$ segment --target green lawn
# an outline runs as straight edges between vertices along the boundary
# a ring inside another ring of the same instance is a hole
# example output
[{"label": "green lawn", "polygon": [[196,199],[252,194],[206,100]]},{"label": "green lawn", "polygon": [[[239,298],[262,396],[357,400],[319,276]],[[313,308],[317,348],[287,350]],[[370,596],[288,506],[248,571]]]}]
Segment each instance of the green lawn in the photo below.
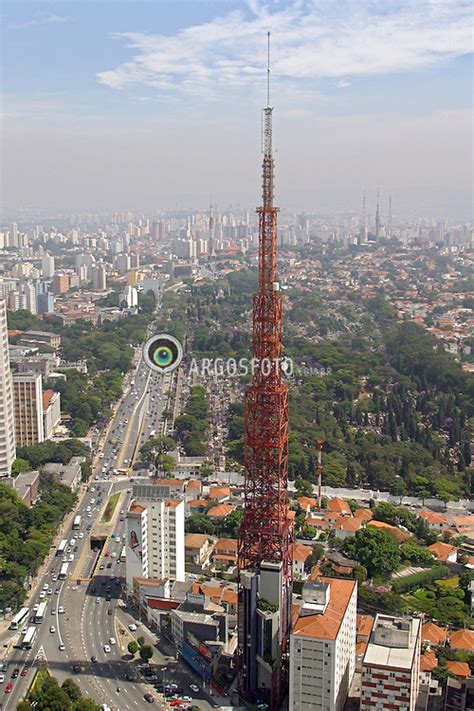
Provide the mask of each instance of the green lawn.
[{"label": "green lawn", "polygon": [[457,576],[455,577],[444,580],[436,580],[435,583],[441,586],[450,587],[458,587],[459,585],[459,577]]},{"label": "green lawn", "polygon": [[120,497],[121,493],[122,492],[118,492],[110,497],[108,501],[101,519],[101,521],[106,523],[110,521],[112,517]]}]

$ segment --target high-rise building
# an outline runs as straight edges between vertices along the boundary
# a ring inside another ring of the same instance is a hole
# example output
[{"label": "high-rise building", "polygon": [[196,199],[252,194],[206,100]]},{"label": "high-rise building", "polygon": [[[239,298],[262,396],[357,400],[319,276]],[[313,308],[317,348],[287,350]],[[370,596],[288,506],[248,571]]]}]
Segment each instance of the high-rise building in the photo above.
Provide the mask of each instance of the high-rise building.
[{"label": "high-rise building", "polygon": [[49,279],[53,277],[55,270],[55,261],[54,256],[47,254],[42,255],[42,271],[44,279]]},{"label": "high-rise building", "polygon": [[6,308],[6,304],[4,299],[0,299],[0,477],[9,476],[11,472],[11,466],[16,456],[15,435],[15,428],[13,412],[13,392],[8,345],[8,334]]},{"label": "high-rise building", "polygon": [[53,295],[59,295],[65,293],[69,290],[69,278],[68,274],[60,273],[61,272],[56,272],[53,277]]},{"label": "high-rise building", "polygon": [[154,499],[150,500],[133,500],[127,514],[127,534],[126,569],[127,587],[133,590],[133,578],[138,577],[152,578],[159,579],[170,578],[181,581],[185,580],[184,511],[185,507],[183,501],[174,499]]},{"label": "high-rise building", "polygon": [[421,622],[418,618],[408,619],[391,617],[379,614],[376,618],[365,654],[362,667],[361,694],[361,711],[400,709],[407,711],[415,711],[419,690],[420,650],[421,642]]},{"label": "high-rise building", "polygon": [[106,280],[106,268],[103,262],[101,261],[92,266],[92,278],[93,288],[97,290],[103,291],[107,289]]},{"label": "high-rise building", "polygon": [[18,227],[16,222],[12,222],[9,234],[9,246],[12,247],[18,247],[19,245],[19,238]]},{"label": "high-rise building", "polygon": [[308,581],[303,585],[301,605],[290,636],[290,650],[289,711],[343,711],[355,669],[356,649],[357,581],[333,578],[321,578],[316,582]]},{"label": "high-rise building", "polygon": [[15,373],[13,376],[13,392],[15,433],[16,437],[17,446],[24,447],[44,442],[43,414],[42,376],[38,373]]}]

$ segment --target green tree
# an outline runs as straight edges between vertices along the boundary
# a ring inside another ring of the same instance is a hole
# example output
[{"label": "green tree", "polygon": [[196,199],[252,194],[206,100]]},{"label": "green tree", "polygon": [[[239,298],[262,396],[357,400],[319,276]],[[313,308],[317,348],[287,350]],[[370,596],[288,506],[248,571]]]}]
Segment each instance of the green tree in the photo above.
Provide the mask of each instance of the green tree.
[{"label": "green tree", "polygon": [[344,553],[351,558],[353,558],[366,568],[370,577],[380,574],[389,574],[398,568],[400,561],[400,557],[397,540],[388,532],[372,527],[367,527],[358,531],[354,538],[348,539],[344,542],[343,547]]},{"label": "green tree", "polygon": [[137,639],[138,646],[141,648],[146,642],[145,637],[141,635]]},{"label": "green tree", "polygon": [[154,651],[150,644],[146,644],[142,646],[141,646],[139,654],[141,659],[148,662],[152,657]]},{"label": "green tree", "polygon": [[29,471],[31,468],[29,463],[26,459],[18,458],[13,461],[11,471],[11,475],[14,477],[21,473]]},{"label": "green tree", "polygon": [[61,687],[63,691],[65,691],[71,702],[75,702],[81,699],[82,695],[79,687],[72,679],[68,678],[63,682]]},{"label": "green tree", "polygon": [[138,643],[134,640],[133,640],[128,643],[128,644],[127,648],[129,653],[133,656],[135,655],[139,648],[139,647]]}]

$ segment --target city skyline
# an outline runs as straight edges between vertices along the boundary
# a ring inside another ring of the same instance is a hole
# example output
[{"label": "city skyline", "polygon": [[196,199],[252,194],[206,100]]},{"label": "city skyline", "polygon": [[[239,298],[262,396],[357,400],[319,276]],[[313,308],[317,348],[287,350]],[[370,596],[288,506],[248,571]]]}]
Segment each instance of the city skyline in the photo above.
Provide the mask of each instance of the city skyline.
[{"label": "city skyline", "polygon": [[259,187],[257,114],[264,102],[265,31],[272,30],[273,105],[277,108],[275,134],[278,187],[277,202],[289,208],[322,211],[359,210],[364,189],[369,199],[380,184],[382,196],[393,196],[394,215],[422,214],[470,219],[472,208],[469,146],[471,73],[468,3],[458,2],[388,3],[383,5],[343,3],[276,3],[268,7],[257,3],[112,3],[96,4],[23,2],[4,4],[3,142],[4,146],[3,207],[9,211],[34,205],[44,209],[101,209],[128,206],[154,209],[206,207],[211,192],[216,203],[252,205]]}]

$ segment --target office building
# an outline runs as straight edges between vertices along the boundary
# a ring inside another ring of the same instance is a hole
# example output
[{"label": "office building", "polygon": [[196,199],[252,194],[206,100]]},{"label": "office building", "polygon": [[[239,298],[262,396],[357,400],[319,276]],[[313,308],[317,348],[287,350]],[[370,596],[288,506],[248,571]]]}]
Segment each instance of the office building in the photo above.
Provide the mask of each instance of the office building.
[{"label": "office building", "polygon": [[156,499],[145,501],[133,500],[127,514],[127,535],[126,566],[127,586],[129,590],[133,590],[133,578],[138,577],[159,579],[170,578],[180,581],[185,581],[184,510],[184,502],[173,499]]},{"label": "office building", "polygon": [[43,392],[43,425],[44,439],[50,439],[59,425],[61,420],[60,397],[60,393],[53,390],[47,390]]},{"label": "office building", "polygon": [[403,709],[407,711],[415,711],[419,690],[420,651],[421,639],[421,621],[416,618],[412,619],[396,618],[378,614],[376,618],[363,661],[361,686],[362,692],[360,710],[365,711],[395,709]]},{"label": "office building", "polygon": [[13,393],[15,432],[17,446],[22,447],[28,446],[44,442],[43,415],[42,374],[28,373],[15,373],[13,376]]},{"label": "office building", "polygon": [[15,427],[13,413],[13,390],[9,356],[6,304],[4,299],[0,299],[0,477],[10,476],[11,470],[11,466],[16,457],[15,434]]},{"label": "office building", "polygon": [[317,582],[309,581],[303,585],[301,605],[290,636],[290,654],[289,705],[290,711],[343,711],[355,669],[356,645],[357,581],[322,577]]}]

